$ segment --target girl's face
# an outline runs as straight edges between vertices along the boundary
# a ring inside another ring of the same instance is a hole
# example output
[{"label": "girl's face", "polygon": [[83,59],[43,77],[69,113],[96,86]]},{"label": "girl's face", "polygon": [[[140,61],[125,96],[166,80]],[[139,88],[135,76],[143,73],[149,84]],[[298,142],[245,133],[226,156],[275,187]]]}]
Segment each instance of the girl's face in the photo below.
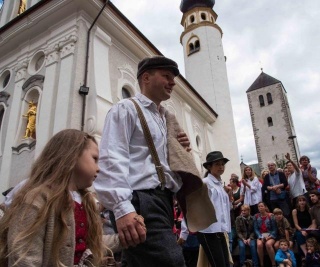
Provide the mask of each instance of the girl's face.
[{"label": "girl's face", "polygon": [[252,170],[250,168],[246,168],[245,171],[245,173],[247,177],[251,177],[252,175]]},{"label": "girl's face", "polygon": [[89,139],[88,144],[80,156],[75,167],[73,175],[70,181],[70,190],[76,191],[80,189],[84,189],[90,187],[97,176],[99,169],[98,162],[99,156],[99,152],[98,147],[93,141]]},{"label": "girl's face", "polygon": [[298,199],[299,208],[300,207],[305,207],[306,205],[306,199],[305,198],[302,198]]},{"label": "girl's face", "polygon": [[307,252],[309,253],[313,253],[315,250],[314,246],[312,244],[308,244],[308,242],[306,248],[307,246]]},{"label": "girl's face", "polygon": [[258,204],[258,209],[260,213],[267,211],[266,210],[266,208],[264,204],[263,203],[259,203],[261,204]]},{"label": "girl's face", "polygon": [[213,162],[211,166],[208,167],[209,170],[212,175],[217,178],[221,176],[224,172],[225,168],[225,162],[222,160],[218,160],[220,161]]}]

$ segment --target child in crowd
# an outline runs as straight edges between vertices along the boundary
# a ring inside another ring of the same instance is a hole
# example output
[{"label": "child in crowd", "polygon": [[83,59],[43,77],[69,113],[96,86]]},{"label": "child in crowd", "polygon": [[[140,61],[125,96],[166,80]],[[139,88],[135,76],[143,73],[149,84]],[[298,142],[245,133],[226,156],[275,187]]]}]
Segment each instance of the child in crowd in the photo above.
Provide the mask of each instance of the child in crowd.
[{"label": "child in crowd", "polygon": [[292,248],[293,246],[292,235],[293,237],[293,231],[288,221],[283,215],[283,213],[281,209],[277,208],[275,208],[273,212],[274,213],[278,231],[275,244],[274,245],[275,250],[279,249],[280,243],[279,239],[280,240],[285,239],[289,242],[289,247]]},{"label": "child in crowd", "polygon": [[292,250],[289,249],[289,241],[285,239],[281,239],[282,240],[279,240],[279,248],[275,256],[275,260],[279,267],[296,267],[296,261],[295,256]]},{"label": "child in crowd", "polygon": [[305,267],[320,267],[320,251],[319,246],[316,239],[312,237],[313,238],[309,238],[306,240],[306,244],[307,252],[305,261],[306,263]]},{"label": "child in crowd", "polygon": [[99,170],[98,163],[99,153],[97,143],[93,137],[78,130],[68,129],[60,132],[51,138],[33,165],[29,178],[24,185],[17,193],[8,209],[0,222],[0,266],[88,266],[99,266],[103,260],[104,250],[101,220],[97,208],[96,202],[92,194],[88,189],[92,184]]}]

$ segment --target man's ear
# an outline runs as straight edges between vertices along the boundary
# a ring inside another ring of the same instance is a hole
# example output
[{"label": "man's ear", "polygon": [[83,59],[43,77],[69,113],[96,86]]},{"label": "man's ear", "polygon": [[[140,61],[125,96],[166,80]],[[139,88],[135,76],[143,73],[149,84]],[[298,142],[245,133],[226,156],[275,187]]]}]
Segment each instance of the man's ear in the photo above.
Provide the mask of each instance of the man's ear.
[{"label": "man's ear", "polygon": [[149,72],[144,72],[141,77],[141,81],[146,84],[148,84],[150,81],[150,76],[151,76]]}]

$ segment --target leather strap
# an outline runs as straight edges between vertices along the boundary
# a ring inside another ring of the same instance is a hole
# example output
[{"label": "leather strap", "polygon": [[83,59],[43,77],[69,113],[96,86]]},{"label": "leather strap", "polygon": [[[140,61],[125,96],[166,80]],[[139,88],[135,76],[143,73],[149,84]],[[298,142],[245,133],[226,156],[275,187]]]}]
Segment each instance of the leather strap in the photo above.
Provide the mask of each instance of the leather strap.
[{"label": "leather strap", "polygon": [[154,144],[151,134],[150,130],[147,123],[144,115],[140,107],[134,99],[130,98],[130,99],[133,103],[137,111],[138,116],[144,133],[145,139],[147,143],[157,172],[161,185],[161,189],[164,190],[165,188],[165,176],[163,168],[160,162],[159,157]]}]

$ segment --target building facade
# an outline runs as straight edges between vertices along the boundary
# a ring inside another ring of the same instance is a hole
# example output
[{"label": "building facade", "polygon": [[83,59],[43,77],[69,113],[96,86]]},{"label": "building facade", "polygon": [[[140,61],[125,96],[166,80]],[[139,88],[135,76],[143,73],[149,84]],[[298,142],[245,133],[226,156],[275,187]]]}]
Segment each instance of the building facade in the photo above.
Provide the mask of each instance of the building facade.
[{"label": "building facade", "polygon": [[[65,128],[82,129],[100,139],[106,114],[113,104],[126,97],[132,96],[139,91],[136,75],[138,62],[145,57],[162,54],[111,2],[99,0],[9,0],[5,0],[0,15],[0,193],[27,177],[32,164],[52,135]],[[175,80],[176,84],[171,99],[164,103],[166,108],[175,113],[180,123],[190,138],[193,154],[200,172],[205,173],[201,163],[205,161],[206,154],[214,149],[221,149],[228,158],[234,152],[237,158],[237,147],[233,148],[231,153],[218,142],[219,128],[223,127],[223,120],[215,109],[181,74]],[[230,173],[239,171],[239,163],[237,159],[236,169],[230,168]],[[33,124],[34,132],[27,133],[26,128]]]},{"label": "building facade", "polygon": [[282,167],[286,160],[285,160],[284,154],[289,153],[293,161],[297,162],[300,154],[294,127],[290,109],[287,97],[287,93],[281,81],[274,78],[263,72],[262,72],[246,92],[249,106],[258,160],[260,170],[266,169],[268,161],[273,161],[277,163],[278,167]]}]

